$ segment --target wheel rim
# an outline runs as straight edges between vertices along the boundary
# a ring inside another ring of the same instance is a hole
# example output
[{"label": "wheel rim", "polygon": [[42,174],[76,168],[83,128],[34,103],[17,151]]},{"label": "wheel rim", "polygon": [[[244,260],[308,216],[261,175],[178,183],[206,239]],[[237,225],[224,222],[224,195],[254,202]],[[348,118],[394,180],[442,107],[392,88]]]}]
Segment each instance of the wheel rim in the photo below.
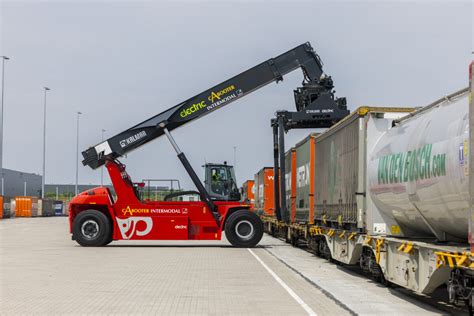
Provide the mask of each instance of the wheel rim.
[{"label": "wheel rim", "polygon": [[241,220],[236,224],[235,228],[235,232],[237,236],[243,240],[248,240],[252,238],[255,232],[254,233],[254,228],[252,224],[247,220]]},{"label": "wheel rim", "polygon": [[99,234],[100,231],[99,226],[97,222],[93,220],[86,220],[81,226],[81,230],[82,234],[86,239],[91,240],[95,239]]}]

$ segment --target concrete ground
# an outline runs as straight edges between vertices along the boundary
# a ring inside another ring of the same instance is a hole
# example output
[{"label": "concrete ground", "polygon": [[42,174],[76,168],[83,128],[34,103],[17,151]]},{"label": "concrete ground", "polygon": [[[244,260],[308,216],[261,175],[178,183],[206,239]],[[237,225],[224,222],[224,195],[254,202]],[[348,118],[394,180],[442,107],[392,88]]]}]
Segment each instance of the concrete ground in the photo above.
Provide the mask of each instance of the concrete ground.
[{"label": "concrete ground", "polygon": [[439,314],[443,312],[400,293],[381,286],[365,278],[271,237],[265,235],[259,247],[250,250],[231,247],[227,241],[213,242],[161,242],[114,242],[109,246],[101,248],[90,248],[80,247],[69,238],[67,218],[19,218],[0,221],[0,314],[117,314],[179,314],[290,315],[318,314],[323,315],[370,314],[410,315]]}]

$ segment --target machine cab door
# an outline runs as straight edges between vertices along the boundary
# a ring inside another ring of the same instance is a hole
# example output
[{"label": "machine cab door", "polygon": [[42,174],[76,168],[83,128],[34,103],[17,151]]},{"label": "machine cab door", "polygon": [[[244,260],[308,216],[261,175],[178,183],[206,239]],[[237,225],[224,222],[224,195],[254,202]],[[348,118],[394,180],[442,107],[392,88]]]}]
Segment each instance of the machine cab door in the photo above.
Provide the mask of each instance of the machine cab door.
[{"label": "machine cab door", "polygon": [[215,164],[209,163],[203,166],[205,169],[205,187],[206,189],[214,200],[225,200],[227,201],[232,200],[239,201],[241,196],[241,195],[237,186],[236,183],[235,175],[233,166],[227,165],[225,161],[224,164]]}]

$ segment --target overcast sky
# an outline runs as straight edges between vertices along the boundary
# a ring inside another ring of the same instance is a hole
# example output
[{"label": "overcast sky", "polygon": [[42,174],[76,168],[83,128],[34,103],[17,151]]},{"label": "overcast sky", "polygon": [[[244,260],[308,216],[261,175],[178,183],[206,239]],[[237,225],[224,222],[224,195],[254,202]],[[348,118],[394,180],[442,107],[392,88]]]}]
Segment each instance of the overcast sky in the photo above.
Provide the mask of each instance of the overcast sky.
[{"label": "overcast sky", "polygon": [[[1,1],[1,54],[10,57],[5,69],[4,167],[29,172],[42,173],[43,86],[48,88],[46,183],[71,183],[75,182],[76,112],[81,110],[80,127],[80,151],[100,142],[102,128],[110,137],[222,81],[304,42],[309,41],[323,60],[325,73],[333,77],[338,96],[346,96],[351,111],[361,105],[384,106],[419,106],[467,86],[473,38],[471,1],[357,1],[217,2],[195,1],[176,2],[74,1],[53,2]],[[282,83],[270,85],[218,111],[175,131],[173,135],[201,176],[203,162],[233,161],[233,146],[237,146],[237,178],[239,183],[253,176],[261,166],[272,166],[272,134],[269,122],[275,111],[281,109],[294,110],[293,89],[300,85],[303,76],[299,70],[285,77]],[[160,138],[122,159],[135,182],[145,178],[178,178],[190,189],[191,183],[166,138]],[[100,172],[80,165],[80,183],[100,183]],[[289,131],[286,144],[293,145],[311,131]]]}]

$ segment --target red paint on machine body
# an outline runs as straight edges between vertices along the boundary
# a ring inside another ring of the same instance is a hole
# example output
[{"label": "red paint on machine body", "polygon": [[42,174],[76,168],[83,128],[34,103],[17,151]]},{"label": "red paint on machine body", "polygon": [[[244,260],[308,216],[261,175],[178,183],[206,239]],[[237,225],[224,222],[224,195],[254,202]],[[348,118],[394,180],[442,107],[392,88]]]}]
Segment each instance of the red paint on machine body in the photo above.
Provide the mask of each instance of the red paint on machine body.
[{"label": "red paint on machine body", "polygon": [[116,193],[115,200],[108,188],[102,187],[95,188],[79,194],[70,201],[69,221],[71,234],[74,218],[82,211],[93,209],[106,214],[113,226],[113,240],[220,240],[227,216],[234,209],[243,209],[247,207],[236,201],[215,201],[221,220],[219,227],[207,205],[201,201],[188,202],[184,201],[141,201],[136,194],[134,186],[129,176],[125,170],[125,166],[113,161],[107,161],[106,166]]}]

